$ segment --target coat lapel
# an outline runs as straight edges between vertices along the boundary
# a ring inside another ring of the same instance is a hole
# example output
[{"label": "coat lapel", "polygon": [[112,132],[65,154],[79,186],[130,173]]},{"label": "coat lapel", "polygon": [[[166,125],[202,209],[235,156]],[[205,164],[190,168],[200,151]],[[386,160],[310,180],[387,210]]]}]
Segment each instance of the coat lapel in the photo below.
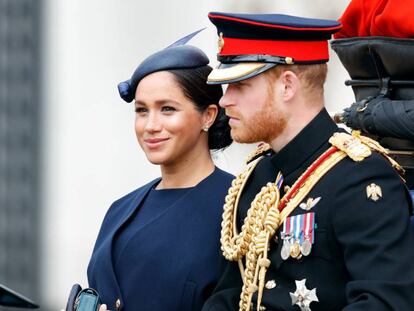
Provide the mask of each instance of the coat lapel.
[{"label": "coat lapel", "polygon": [[[117,299],[120,299],[122,306],[123,302],[122,293],[114,270],[113,261],[112,250],[113,246],[114,238],[123,226],[140,206],[142,201],[144,200],[150,190],[159,180],[158,178],[144,186],[136,192],[132,199],[127,201],[119,206],[122,210],[121,215],[112,221],[111,226],[110,232],[105,243],[105,249],[102,255],[109,259],[104,261],[105,263],[103,269],[105,272],[108,284],[111,288],[111,292],[114,296],[110,298],[109,304],[111,309],[113,309]],[[97,271],[96,273],[101,273]]]}]

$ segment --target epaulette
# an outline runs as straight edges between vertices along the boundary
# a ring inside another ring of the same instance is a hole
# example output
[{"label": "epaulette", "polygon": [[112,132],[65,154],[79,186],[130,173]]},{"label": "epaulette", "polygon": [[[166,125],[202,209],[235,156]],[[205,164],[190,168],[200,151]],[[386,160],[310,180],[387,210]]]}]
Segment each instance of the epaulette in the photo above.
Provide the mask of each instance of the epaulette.
[{"label": "epaulette", "polygon": [[372,151],[378,152],[388,160],[394,169],[396,169],[400,174],[404,174],[404,169],[393,159],[389,155],[387,149],[383,147],[375,140],[365,136],[361,135],[360,131],[354,131],[350,134],[343,132],[338,132],[333,134],[333,136],[328,140],[331,144],[347,154],[352,160],[357,161],[361,161],[371,155]]},{"label": "epaulette", "polygon": [[359,138],[365,144],[373,150],[379,153],[387,159],[395,170],[401,175],[405,173],[405,171],[402,166],[389,155],[389,150],[380,145],[377,141],[366,136],[361,135],[360,131],[358,131],[354,130],[353,132],[352,130],[352,135]]},{"label": "epaulette", "polygon": [[259,157],[264,155],[270,151],[272,150],[270,145],[266,143],[262,143],[264,144],[260,144],[251,154],[250,153],[246,159],[246,164],[248,164]]},{"label": "epaulette", "polygon": [[343,132],[337,132],[330,137],[329,142],[333,146],[344,152],[354,161],[358,162],[363,160],[371,155],[371,148],[362,142],[362,141],[359,137]]}]

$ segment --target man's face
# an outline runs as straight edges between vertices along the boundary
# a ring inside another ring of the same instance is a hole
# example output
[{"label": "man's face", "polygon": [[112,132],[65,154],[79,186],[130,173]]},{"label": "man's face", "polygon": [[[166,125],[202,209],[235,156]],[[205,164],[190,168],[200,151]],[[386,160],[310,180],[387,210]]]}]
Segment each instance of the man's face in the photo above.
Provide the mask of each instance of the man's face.
[{"label": "man's face", "polygon": [[235,83],[229,84],[227,89],[220,101],[220,106],[225,108],[226,114],[230,117],[231,135],[234,140],[240,143],[270,142],[281,134],[286,126],[286,116],[278,103],[279,100],[274,88],[278,81],[270,83],[269,78],[264,74],[260,74],[252,78]]}]

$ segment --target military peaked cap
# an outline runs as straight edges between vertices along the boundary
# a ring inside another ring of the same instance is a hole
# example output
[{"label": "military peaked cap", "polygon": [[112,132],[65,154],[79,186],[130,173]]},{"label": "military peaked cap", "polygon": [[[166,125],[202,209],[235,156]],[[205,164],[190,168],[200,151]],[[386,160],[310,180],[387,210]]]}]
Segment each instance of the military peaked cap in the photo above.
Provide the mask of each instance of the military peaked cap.
[{"label": "military peaked cap", "polygon": [[209,76],[208,83],[213,84],[232,83],[253,77],[279,64],[317,64],[327,62],[329,58],[328,47],[328,41],[333,33],[337,32],[342,26],[338,21],[306,18],[279,14],[240,14],[212,12],[207,16],[217,28],[219,52],[217,57],[221,64]]}]

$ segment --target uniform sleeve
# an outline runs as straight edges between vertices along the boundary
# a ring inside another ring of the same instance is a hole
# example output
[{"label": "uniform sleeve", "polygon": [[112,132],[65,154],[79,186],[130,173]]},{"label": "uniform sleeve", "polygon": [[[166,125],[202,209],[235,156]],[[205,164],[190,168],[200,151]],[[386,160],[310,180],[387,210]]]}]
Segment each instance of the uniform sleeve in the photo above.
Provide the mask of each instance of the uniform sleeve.
[{"label": "uniform sleeve", "polygon": [[[347,305],[342,311],[371,310],[381,311],[392,310],[414,310],[414,237],[409,225],[409,211],[411,204],[406,194],[405,186],[395,171],[381,155],[374,154],[360,163],[346,159],[347,163],[341,167],[335,189],[331,218],[335,237],[342,248],[345,264],[351,280],[346,287]],[[366,186],[374,184],[380,187],[382,193],[376,191],[378,198],[374,195],[369,196]]]}]

